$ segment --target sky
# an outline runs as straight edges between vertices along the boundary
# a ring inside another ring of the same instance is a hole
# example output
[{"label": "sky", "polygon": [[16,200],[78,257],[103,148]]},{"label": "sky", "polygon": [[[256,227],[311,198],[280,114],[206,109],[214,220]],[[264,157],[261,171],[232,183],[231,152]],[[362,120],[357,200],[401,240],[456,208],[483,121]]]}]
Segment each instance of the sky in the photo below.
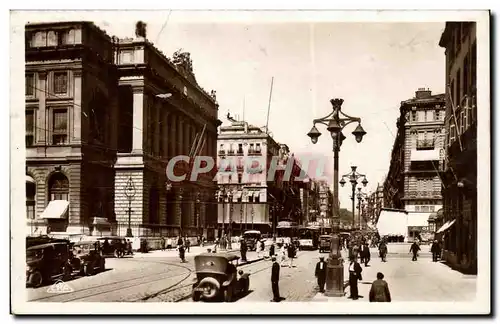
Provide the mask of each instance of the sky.
[{"label": "sky", "polygon": [[[323,134],[315,146],[306,135],[312,126],[312,119],[328,115],[332,109],[329,99],[344,98],[342,111],[348,115],[361,118],[361,123],[367,134],[359,145],[351,134],[357,124],[348,125],[343,132],[346,136],[340,152],[340,174],[348,174],[351,165],[356,165],[359,172],[366,174],[369,183],[365,191],[369,193],[382,183],[389,169],[390,157],[395,134],[400,102],[413,97],[417,88],[429,88],[434,94],[445,92],[445,62],[444,49],[437,46],[444,27],[444,22],[399,23],[306,21],[281,23],[255,19],[227,20],[204,22],[186,20],[186,14],[167,11],[148,19],[139,14],[125,19],[116,14],[90,12],[79,15],[78,20],[90,20],[109,34],[121,37],[134,37],[135,21],[142,20],[147,23],[147,38],[169,57],[179,48],[190,52],[197,81],[207,91],[216,90],[219,107],[219,117],[225,124],[227,111],[257,126],[265,126],[272,78],[274,78],[269,118],[269,129],[277,142],[286,143],[296,155],[312,154],[332,159],[332,140],[323,125],[317,127]],[[339,191],[340,207],[350,209],[350,191],[347,186]],[[75,20],[74,16],[64,14],[37,21]]]}]

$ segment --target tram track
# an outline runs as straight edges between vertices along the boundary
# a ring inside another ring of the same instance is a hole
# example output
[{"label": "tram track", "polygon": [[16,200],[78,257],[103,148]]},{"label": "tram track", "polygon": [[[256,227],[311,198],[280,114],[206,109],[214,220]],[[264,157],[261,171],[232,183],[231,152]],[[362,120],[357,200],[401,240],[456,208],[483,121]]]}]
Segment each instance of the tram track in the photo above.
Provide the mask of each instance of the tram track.
[{"label": "tram track", "polygon": [[[171,280],[177,277],[181,277],[181,280],[169,287],[170,288],[174,287],[189,278],[193,272],[193,270],[186,266],[170,262],[137,260],[131,259],[127,262],[144,262],[158,264],[163,264],[167,266],[184,269],[184,272],[174,274],[163,271],[157,272],[150,274],[103,284],[82,289],[69,293],[47,296],[30,300],[30,302],[68,302],[77,301],[108,294],[118,291],[151,284],[160,281]],[[156,295],[156,292],[148,295],[139,299],[147,298],[151,295]]]}]

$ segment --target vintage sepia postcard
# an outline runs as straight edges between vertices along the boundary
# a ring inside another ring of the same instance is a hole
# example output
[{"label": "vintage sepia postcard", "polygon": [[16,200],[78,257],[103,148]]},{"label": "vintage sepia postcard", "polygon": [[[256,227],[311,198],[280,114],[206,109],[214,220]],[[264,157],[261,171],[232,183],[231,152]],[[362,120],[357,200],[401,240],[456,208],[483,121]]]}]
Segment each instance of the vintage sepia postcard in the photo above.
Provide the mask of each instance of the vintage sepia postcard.
[{"label": "vintage sepia postcard", "polygon": [[11,160],[11,313],[19,314],[487,314],[491,313],[490,214],[490,13],[486,11],[237,11],[195,10],[117,11],[11,11]]}]

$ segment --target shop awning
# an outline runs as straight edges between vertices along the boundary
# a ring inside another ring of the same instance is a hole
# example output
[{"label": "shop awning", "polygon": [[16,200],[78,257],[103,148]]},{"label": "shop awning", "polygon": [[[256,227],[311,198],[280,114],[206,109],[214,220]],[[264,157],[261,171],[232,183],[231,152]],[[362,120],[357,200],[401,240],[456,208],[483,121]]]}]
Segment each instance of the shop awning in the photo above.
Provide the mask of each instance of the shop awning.
[{"label": "shop awning", "polygon": [[407,235],[408,217],[408,213],[403,210],[386,210],[382,209],[377,223],[377,229],[380,236],[393,236],[400,235],[405,236]]},{"label": "shop awning", "polygon": [[444,224],[440,227],[436,233],[440,233],[445,231],[449,229],[456,221],[456,219],[451,220],[453,221],[449,221]]},{"label": "shop awning", "polygon": [[45,219],[61,219],[66,217],[67,215],[67,211],[69,206],[69,202],[65,200],[54,200],[49,202],[49,203],[45,209],[40,216],[40,218]]},{"label": "shop awning", "polygon": [[30,183],[34,184],[36,183],[34,179],[32,177],[28,175],[26,175],[26,183]]}]

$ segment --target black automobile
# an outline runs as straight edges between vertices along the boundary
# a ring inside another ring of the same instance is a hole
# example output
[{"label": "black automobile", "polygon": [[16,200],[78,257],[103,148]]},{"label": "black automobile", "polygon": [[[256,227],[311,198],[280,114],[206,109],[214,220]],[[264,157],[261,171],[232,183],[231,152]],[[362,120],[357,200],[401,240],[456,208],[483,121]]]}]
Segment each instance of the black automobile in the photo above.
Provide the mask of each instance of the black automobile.
[{"label": "black automobile", "polygon": [[63,280],[68,280],[71,276],[73,270],[70,263],[70,257],[71,253],[69,240],[64,242],[48,243],[29,247],[26,251],[26,260],[27,264],[26,271],[27,285],[34,287],[39,287],[46,282],[50,282],[57,277],[63,277]]},{"label": "black automobile", "polygon": [[110,236],[106,237],[101,237],[97,239],[102,247],[102,256],[113,256],[117,258],[120,258],[124,256],[126,249],[126,241],[124,237],[116,236]]}]

